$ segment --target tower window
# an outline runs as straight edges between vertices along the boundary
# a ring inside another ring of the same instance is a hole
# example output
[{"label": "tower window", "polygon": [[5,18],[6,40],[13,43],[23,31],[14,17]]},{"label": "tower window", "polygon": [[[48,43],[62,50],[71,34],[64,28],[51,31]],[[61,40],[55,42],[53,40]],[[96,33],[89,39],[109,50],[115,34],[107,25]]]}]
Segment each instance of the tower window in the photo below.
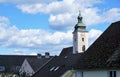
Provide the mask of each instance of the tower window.
[{"label": "tower window", "polygon": [[82,41],[84,41],[84,38],[82,38]]},{"label": "tower window", "polygon": [[85,45],[82,46],[82,51],[85,51]]},{"label": "tower window", "polygon": [[74,38],[74,41],[76,41],[76,38]]}]

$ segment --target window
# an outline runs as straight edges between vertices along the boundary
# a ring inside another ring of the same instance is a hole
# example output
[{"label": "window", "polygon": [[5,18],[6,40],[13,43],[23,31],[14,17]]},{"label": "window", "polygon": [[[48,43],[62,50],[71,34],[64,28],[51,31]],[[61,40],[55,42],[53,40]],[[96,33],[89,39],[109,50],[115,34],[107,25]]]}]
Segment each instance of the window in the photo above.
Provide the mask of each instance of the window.
[{"label": "window", "polygon": [[59,66],[57,67],[53,67],[49,70],[52,71],[56,71],[61,67]]},{"label": "window", "polygon": [[21,66],[16,66],[16,71],[20,71],[19,70]]},{"label": "window", "polygon": [[84,42],[84,38],[82,38],[83,43]]},{"label": "window", "polygon": [[83,72],[77,71],[75,77],[83,77]]},{"label": "window", "polygon": [[0,66],[0,71],[5,71],[5,67],[4,66]]},{"label": "window", "polygon": [[54,67],[53,67],[49,70],[52,71],[56,68]]},{"label": "window", "polygon": [[116,77],[116,71],[110,71],[109,73],[109,77]]},{"label": "window", "polygon": [[85,51],[85,45],[82,46],[82,51]]},{"label": "window", "polygon": [[54,71],[57,71],[59,68],[59,66],[55,68]]},{"label": "window", "polygon": [[74,38],[74,41],[76,41],[76,38]]}]

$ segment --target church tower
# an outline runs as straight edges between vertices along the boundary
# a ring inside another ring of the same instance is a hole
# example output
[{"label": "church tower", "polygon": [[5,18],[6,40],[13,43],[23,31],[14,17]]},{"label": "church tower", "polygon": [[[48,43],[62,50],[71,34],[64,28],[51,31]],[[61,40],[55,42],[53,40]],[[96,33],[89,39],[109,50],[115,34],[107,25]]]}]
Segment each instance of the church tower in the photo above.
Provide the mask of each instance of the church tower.
[{"label": "church tower", "polygon": [[88,31],[86,30],[86,26],[85,25],[82,21],[82,18],[81,13],[80,11],[78,16],[77,20],[78,18],[78,23],[75,25],[73,33],[73,54],[84,52],[87,48],[88,46]]}]

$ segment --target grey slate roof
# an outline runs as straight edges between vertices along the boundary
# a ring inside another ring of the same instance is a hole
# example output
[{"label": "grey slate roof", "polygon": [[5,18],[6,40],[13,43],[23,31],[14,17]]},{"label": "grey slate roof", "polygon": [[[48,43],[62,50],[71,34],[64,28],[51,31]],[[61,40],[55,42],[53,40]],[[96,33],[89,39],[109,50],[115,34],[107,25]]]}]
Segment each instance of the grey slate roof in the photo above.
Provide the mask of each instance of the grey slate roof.
[{"label": "grey slate roof", "polygon": [[104,33],[89,47],[87,51],[82,54],[78,61],[77,63],[76,61],[76,65],[75,67],[74,65],[75,69],[79,69],[83,70],[88,69],[88,70],[93,69],[119,69],[120,67],[120,21],[113,23],[104,31]]},{"label": "grey slate roof", "polygon": [[66,71],[72,69],[72,68],[77,61],[77,60],[80,56],[80,54],[73,54],[75,55],[64,56],[66,57],[61,56],[57,56],[53,57],[50,61],[38,70],[32,77],[59,77],[65,73]]},{"label": "grey slate roof", "polygon": [[73,47],[66,47],[68,48],[63,48],[59,56],[67,56],[73,54]]}]

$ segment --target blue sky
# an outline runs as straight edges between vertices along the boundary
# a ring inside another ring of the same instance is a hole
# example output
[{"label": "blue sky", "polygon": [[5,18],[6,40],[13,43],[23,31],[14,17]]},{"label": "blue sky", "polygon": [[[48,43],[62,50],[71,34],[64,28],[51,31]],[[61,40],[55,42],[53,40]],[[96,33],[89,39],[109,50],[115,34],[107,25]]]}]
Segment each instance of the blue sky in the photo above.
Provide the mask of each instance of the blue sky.
[{"label": "blue sky", "polygon": [[58,55],[62,49],[63,48],[67,47],[72,46],[72,32],[74,28],[74,26],[77,22],[77,18],[79,10],[81,10],[81,13],[83,17],[83,21],[86,25],[89,32],[88,34],[89,38],[89,46],[112,22],[119,21],[120,19],[120,1],[118,0],[35,0],[0,0],[0,54],[6,54],[11,55],[15,54],[22,55],[28,55],[40,53],[43,54],[46,52],[50,52],[53,55]]}]

